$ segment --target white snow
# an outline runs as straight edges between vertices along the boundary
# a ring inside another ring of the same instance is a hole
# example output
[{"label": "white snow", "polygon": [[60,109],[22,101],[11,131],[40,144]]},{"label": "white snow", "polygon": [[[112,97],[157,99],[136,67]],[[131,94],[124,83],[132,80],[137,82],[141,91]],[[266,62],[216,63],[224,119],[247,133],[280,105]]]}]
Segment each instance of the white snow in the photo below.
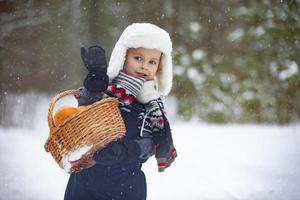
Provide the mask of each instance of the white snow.
[{"label": "white snow", "polygon": [[[169,99],[166,104],[172,128],[174,142],[178,152],[178,157],[172,165],[162,173],[157,172],[156,162],[154,158],[149,159],[143,167],[146,175],[148,186],[148,200],[181,200],[185,199],[192,200],[300,200],[300,192],[298,188],[300,184],[300,124],[294,124],[286,126],[272,125],[224,125],[202,124],[195,122],[182,122],[173,115],[176,104]],[[24,112],[23,118],[30,118],[33,125],[26,128],[20,122],[21,128],[6,128],[0,127],[0,189],[1,199],[10,200],[58,200],[63,199],[65,189],[69,176],[58,165],[49,153],[45,152],[44,145],[49,133],[47,125],[47,108],[50,97],[36,96],[35,109],[29,109],[33,112]],[[56,104],[57,109],[62,105],[73,104],[73,99],[64,98]],[[23,101],[32,101],[34,94],[24,96]],[[17,106],[15,112],[20,112],[24,109]],[[11,99],[17,99],[21,97],[15,96]]]},{"label": "white snow", "polygon": [[187,69],[188,74],[187,72],[189,78],[197,85],[201,85],[205,80],[205,77],[202,73],[198,72],[199,71],[195,68],[193,67],[191,67]]},{"label": "white snow", "polygon": [[[298,187],[300,183],[300,128],[298,124],[286,126],[246,125],[213,125],[205,124],[176,122],[172,126],[174,142],[178,152],[178,157],[170,168],[162,173],[157,172],[156,162],[153,157],[143,166],[148,182],[148,200],[180,200],[184,199],[195,200],[264,200],[268,199],[281,200],[295,200],[300,199],[300,191]],[[48,134],[46,123],[32,129],[6,129],[0,128],[0,156],[1,160],[0,181],[1,185],[0,189],[1,199],[55,200],[63,199],[64,191],[69,176],[63,172],[55,162],[51,155],[45,152],[43,146]]]},{"label": "white snow", "polygon": [[183,66],[186,66],[190,65],[191,61],[191,59],[189,55],[183,55],[180,59],[180,61]]},{"label": "white snow", "polygon": [[190,25],[190,30],[193,32],[199,32],[202,28],[201,24],[200,23],[195,21],[196,22],[191,22]]},{"label": "white snow", "polygon": [[294,61],[290,61],[286,63],[287,67],[287,69],[280,71],[279,75],[278,76],[280,80],[285,80],[294,75],[298,74],[299,71],[297,63]]},{"label": "white snow", "polygon": [[244,200],[264,200],[268,199],[281,200],[285,200],[300,199],[300,192],[298,189],[300,182],[300,171],[298,166],[300,162],[300,134],[299,125],[282,127],[276,126],[234,125],[222,126],[191,124],[183,124],[178,124],[173,128],[175,144],[178,150],[178,158],[174,164],[163,174],[153,173],[152,161],[145,166],[145,170],[148,175],[148,183],[149,199],[174,199],[229,200],[233,199]]},{"label": "white snow", "polygon": [[262,26],[258,26],[255,30],[255,34],[258,36],[260,36],[264,34],[265,32],[264,28]]},{"label": "white snow", "polygon": [[242,28],[238,28],[232,32],[228,35],[228,39],[231,43],[232,42],[241,38],[244,34],[244,30]]},{"label": "white snow", "polygon": [[79,160],[82,156],[83,155],[89,151],[92,147],[93,146],[83,146],[81,147],[76,149],[68,154],[63,156],[62,159],[62,166],[63,170],[67,173],[69,173],[72,166],[71,162],[74,161]]},{"label": "white snow", "polygon": [[200,49],[197,49],[193,51],[192,54],[192,58],[195,60],[199,60],[203,59],[205,55],[206,55],[204,51]]},{"label": "white snow", "polygon": [[183,75],[185,71],[185,69],[183,65],[176,65],[174,68],[174,75]]}]

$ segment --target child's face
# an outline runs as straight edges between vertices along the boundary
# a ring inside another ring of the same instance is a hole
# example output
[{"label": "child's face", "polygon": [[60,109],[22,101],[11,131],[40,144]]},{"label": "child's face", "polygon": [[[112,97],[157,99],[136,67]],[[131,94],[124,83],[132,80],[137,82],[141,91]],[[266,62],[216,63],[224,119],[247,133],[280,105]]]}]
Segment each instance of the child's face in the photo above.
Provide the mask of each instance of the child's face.
[{"label": "child's face", "polygon": [[138,48],[132,48],[127,50],[127,54],[125,62],[123,68],[123,72],[129,75],[136,77],[141,77],[147,80],[153,80],[158,70],[161,56],[162,53],[159,51],[154,49]]}]

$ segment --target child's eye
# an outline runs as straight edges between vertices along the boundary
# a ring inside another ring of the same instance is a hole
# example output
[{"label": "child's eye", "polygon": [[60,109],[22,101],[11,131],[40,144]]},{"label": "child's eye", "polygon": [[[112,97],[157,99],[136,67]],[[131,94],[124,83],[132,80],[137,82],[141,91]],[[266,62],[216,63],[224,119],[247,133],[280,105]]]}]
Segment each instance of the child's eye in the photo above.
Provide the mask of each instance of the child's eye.
[{"label": "child's eye", "polygon": [[148,62],[151,64],[154,65],[158,64],[157,63],[157,62],[152,60]]},{"label": "child's eye", "polygon": [[138,61],[141,61],[142,59],[143,58],[139,56],[135,56],[134,59]]}]

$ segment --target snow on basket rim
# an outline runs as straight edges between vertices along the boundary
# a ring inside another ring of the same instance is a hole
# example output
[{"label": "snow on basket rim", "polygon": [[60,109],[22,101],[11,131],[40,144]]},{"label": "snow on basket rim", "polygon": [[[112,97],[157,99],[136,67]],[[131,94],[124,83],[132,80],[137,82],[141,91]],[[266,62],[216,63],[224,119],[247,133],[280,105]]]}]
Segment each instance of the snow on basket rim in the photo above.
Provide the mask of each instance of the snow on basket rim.
[{"label": "snow on basket rim", "polygon": [[61,165],[60,165],[62,169],[65,173],[71,173],[72,171],[72,162],[76,161],[82,158],[82,156],[83,156],[92,149],[93,145],[89,145],[91,146],[83,146],[74,150],[75,151],[70,152],[67,154],[62,156]]}]

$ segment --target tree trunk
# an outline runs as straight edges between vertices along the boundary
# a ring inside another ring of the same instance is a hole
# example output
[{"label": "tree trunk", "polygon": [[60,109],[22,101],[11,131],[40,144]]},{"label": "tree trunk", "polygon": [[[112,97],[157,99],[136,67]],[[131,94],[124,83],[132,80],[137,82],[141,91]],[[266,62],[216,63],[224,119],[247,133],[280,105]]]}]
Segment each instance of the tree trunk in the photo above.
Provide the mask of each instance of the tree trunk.
[{"label": "tree trunk", "polygon": [[89,26],[90,38],[91,44],[97,44],[99,41],[99,29],[98,22],[99,18],[97,12],[99,12],[99,1],[95,0],[91,0],[90,3],[90,9],[89,22]]},{"label": "tree trunk", "polygon": [[[3,75],[4,77],[3,70],[4,66],[3,65],[2,59],[0,59],[0,80],[3,80],[0,83],[0,126],[3,126],[4,125],[4,121],[5,109],[6,100],[5,96],[6,94],[4,90]],[[0,47],[0,55],[2,51],[3,49],[4,48]],[[1,57],[3,56],[1,55],[0,56]]]}]

